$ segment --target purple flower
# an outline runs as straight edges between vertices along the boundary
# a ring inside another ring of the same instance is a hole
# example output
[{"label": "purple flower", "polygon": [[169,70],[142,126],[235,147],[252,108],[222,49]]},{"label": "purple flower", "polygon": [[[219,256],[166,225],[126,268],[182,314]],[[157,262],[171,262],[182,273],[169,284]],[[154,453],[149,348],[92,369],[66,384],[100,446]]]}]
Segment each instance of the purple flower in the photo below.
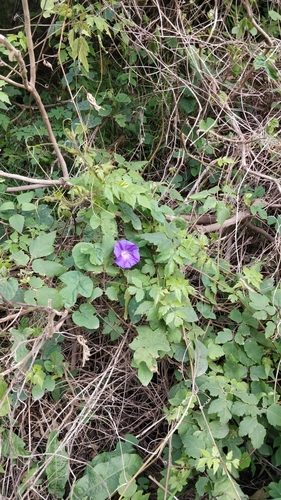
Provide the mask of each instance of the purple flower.
[{"label": "purple flower", "polygon": [[121,240],[115,244],[114,248],[114,252],[116,259],[114,263],[123,269],[127,269],[130,268],[139,262],[140,260],[139,248],[133,243],[129,241],[125,240]]}]

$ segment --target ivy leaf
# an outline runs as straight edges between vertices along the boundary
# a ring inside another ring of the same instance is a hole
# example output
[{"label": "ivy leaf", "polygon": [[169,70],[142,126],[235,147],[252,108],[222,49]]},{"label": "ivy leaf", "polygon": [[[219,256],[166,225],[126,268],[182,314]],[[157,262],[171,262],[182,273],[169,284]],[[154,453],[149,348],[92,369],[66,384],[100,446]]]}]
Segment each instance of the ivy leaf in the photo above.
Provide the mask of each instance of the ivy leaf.
[{"label": "ivy leaf", "polygon": [[72,316],[73,322],[79,326],[83,326],[91,330],[93,329],[97,329],[99,326],[99,320],[95,314],[96,313],[96,309],[90,304],[86,303],[80,305],[79,310],[80,311],[75,311]]},{"label": "ivy leaf", "polygon": [[46,458],[52,457],[52,459],[49,463],[46,468],[46,472],[48,481],[48,492],[53,495],[58,499],[63,498],[65,491],[65,486],[68,480],[69,476],[68,455],[64,447],[60,447],[60,442],[57,437],[59,433],[56,431],[51,431],[47,442],[46,451]]},{"label": "ivy leaf", "polygon": [[93,289],[93,282],[89,277],[84,275],[78,271],[70,271],[60,276],[59,280],[68,285],[59,292],[64,302],[65,307],[69,308],[73,306],[76,302],[78,295],[88,298],[91,296]]},{"label": "ivy leaf", "polygon": [[29,250],[32,258],[44,257],[53,253],[54,249],[53,245],[55,240],[56,235],[56,231],[52,231],[52,232],[38,236],[31,244],[29,247]]},{"label": "ivy leaf", "polygon": [[162,351],[166,353],[170,350],[169,342],[167,340],[165,331],[160,328],[153,330],[147,326],[137,326],[138,336],[129,345],[131,349],[136,350],[140,348],[143,348],[155,358],[158,357],[160,352]]}]

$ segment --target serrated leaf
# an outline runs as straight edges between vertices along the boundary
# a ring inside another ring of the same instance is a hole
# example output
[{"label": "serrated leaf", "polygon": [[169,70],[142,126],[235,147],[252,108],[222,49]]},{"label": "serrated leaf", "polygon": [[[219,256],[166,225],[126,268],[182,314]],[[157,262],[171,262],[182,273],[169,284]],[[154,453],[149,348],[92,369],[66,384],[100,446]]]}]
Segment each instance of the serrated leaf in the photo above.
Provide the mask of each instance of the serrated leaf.
[{"label": "serrated leaf", "polygon": [[10,258],[19,266],[26,266],[29,260],[29,256],[26,254],[21,250],[17,251],[19,252],[12,253]]},{"label": "serrated leaf", "polygon": [[272,426],[277,427],[275,426],[281,427],[281,406],[275,403],[273,404],[267,408],[266,413],[268,421]]},{"label": "serrated leaf", "polygon": [[266,428],[257,421],[257,417],[253,417],[247,416],[240,422],[239,427],[239,436],[243,436],[247,435],[250,437],[253,447],[257,449],[261,447],[264,442],[264,440],[266,433]]},{"label": "serrated leaf", "polygon": [[50,255],[54,250],[54,246],[53,246],[55,239],[56,235],[56,231],[52,231],[52,232],[38,236],[31,244],[29,248],[30,253],[32,258],[44,257]]}]

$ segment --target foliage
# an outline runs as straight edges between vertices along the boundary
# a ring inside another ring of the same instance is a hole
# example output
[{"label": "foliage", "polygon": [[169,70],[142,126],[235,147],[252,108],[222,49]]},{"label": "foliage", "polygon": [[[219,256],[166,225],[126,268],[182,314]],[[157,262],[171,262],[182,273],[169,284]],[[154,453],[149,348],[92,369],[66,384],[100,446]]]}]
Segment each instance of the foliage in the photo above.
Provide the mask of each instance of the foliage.
[{"label": "foliage", "polygon": [[[279,249],[280,229],[279,200],[279,42],[281,13],[261,3],[242,2],[241,7],[225,0],[198,8],[191,2],[176,6],[114,3],[44,0],[32,15],[38,20],[32,39],[43,40],[33,50],[27,2],[23,0],[24,26],[0,36],[1,63],[0,90],[2,161],[0,199],[0,306],[2,311],[0,401],[0,472],[3,476],[2,496],[58,498],[104,500],[113,496],[135,500],[186,498],[190,491],[195,498],[246,499],[250,496],[249,483],[266,489],[267,497],[280,498],[281,418],[279,373],[281,348],[279,334],[281,301]],[[114,248],[124,240],[131,243],[138,256],[129,266],[115,264]],[[49,87],[39,92],[41,81]],[[48,29],[43,33],[42,18]]]}]

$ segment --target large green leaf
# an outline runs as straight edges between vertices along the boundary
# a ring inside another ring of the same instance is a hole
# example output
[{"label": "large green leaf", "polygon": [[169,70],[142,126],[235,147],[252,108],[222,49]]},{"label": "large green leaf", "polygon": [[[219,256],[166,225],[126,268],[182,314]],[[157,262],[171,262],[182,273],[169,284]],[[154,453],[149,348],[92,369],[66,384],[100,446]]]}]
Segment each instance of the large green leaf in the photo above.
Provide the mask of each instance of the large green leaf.
[{"label": "large green leaf", "polygon": [[277,427],[275,426],[281,427],[281,406],[275,403],[270,406],[267,409],[266,413],[268,421],[272,426]]}]

